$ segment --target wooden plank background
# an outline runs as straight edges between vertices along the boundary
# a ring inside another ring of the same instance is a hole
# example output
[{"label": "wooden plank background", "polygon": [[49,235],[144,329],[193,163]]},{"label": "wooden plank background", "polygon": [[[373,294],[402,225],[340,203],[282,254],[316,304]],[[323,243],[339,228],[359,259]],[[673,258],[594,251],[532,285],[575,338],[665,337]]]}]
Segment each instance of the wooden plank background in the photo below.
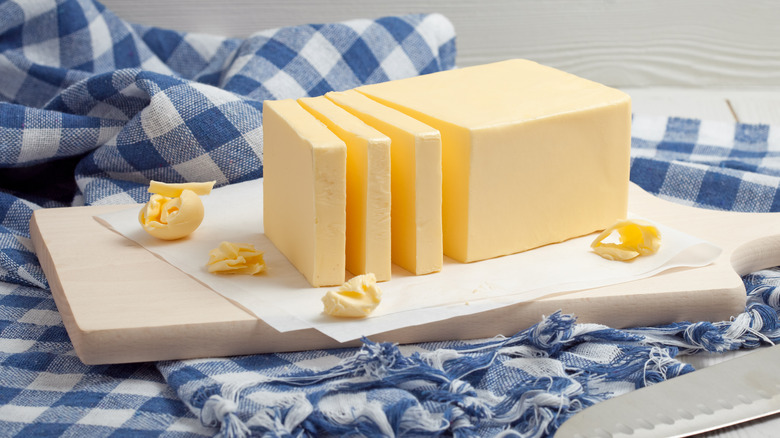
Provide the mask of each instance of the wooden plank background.
[{"label": "wooden plank background", "polygon": [[653,1],[621,0],[492,0],[483,1],[453,0],[414,0],[374,1],[344,0],[314,1],[214,0],[108,0],[103,3],[127,20],[182,30],[193,30],[226,36],[245,36],[260,30],[295,24],[328,22],[357,18],[374,18],[386,15],[426,12],[441,12],[453,22],[458,36],[458,66],[486,63],[511,57],[529,58],[615,87],[669,86],[702,87],[780,86],[780,2],[769,0],[659,0]]},{"label": "wooden plank background", "polygon": [[780,2],[769,0],[690,0],[682,2],[671,0],[646,1],[626,0],[494,0],[476,2],[467,0],[396,0],[392,2],[347,0],[314,1],[216,0],[104,0],[104,4],[121,17],[133,22],[179,30],[242,37],[261,30],[290,25],[423,12],[441,12],[452,21],[457,33],[458,65],[465,66],[516,57],[532,59],[608,85],[624,89],[632,95],[635,113],[666,115],[755,123],[780,123]]}]

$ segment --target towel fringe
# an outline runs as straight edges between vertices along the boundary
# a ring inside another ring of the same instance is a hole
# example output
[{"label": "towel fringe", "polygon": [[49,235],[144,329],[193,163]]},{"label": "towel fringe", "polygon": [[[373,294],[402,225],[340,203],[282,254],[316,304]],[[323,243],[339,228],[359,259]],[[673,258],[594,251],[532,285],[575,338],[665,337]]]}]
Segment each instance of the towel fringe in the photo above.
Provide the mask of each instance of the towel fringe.
[{"label": "towel fringe", "polygon": [[[454,347],[404,355],[396,344],[374,342],[365,338],[361,348],[332,368],[323,371],[265,377],[251,384],[206,387],[192,395],[191,406],[200,407],[203,424],[220,424],[223,437],[240,438],[252,431],[278,436],[346,435],[389,436],[401,435],[474,437],[484,435],[485,430],[500,431],[499,436],[546,437],[571,415],[595,403],[631,389],[650,385],[693,371],[692,367],[676,360],[678,353],[703,350],[714,351],[776,342],[780,334],[776,312],[766,301],[776,299],[776,289],[758,288],[753,290],[748,308],[731,322],[678,323],[660,327],[618,330],[597,324],[577,324],[575,317],[557,312],[544,318],[536,325],[511,336],[464,343]],[[512,386],[496,393],[475,389],[482,386],[482,379],[496,379],[496,373],[518,373]],[[260,406],[253,408],[254,415],[245,423],[239,418],[237,402],[240,393],[252,385],[253,391],[244,396]],[[264,393],[261,387],[276,384],[301,387],[301,391]],[[529,368],[527,360],[547,360],[561,365],[553,368],[543,364]],[[588,362],[587,368],[565,364],[576,364]],[[306,390],[313,385],[318,387],[316,391]]]}]

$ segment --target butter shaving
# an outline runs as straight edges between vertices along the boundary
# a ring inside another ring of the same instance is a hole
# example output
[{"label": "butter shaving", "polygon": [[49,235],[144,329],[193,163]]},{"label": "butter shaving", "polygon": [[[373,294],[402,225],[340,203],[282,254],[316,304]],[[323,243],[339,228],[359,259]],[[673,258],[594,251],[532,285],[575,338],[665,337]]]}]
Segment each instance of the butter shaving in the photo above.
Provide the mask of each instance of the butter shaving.
[{"label": "butter shaving", "polygon": [[[646,221],[640,220],[621,220],[598,235],[590,246],[599,256],[609,260],[620,261],[630,261],[637,257],[650,255],[656,253],[660,247],[661,241],[661,236],[659,230],[653,225]],[[604,241],[614,233],[618,233],[619,243],[605,243]]]},{"label": "butter shaving", "polygon": [[201,182],[177,183],[165,183],[152,180],[149,185],[148,192],[172,198],[179,197],[184,190],[189,190],[198,195],[208,195],[211,191],[216,182],[217,181]]},{"label": "butter shaving", "polygon": [[216,248],[209,251],[209,260],[207,264],[209,273],[228,274],[235,274],[256,275],[266,271],[266,265],[264,261],[264,252],[256,250],[254,245],[245,243],[235,243],[224,241]]},{"label": "butter shaving", "polygon": [[328,291],[322,299],[325,313],[332,316],[358,318],[362,318],[368,316],[379,304],[382,297],[382,293],[376,283],[376,278],[374,273],[368,273],[367,274],[356,276],[345,283],[337,290]]}]

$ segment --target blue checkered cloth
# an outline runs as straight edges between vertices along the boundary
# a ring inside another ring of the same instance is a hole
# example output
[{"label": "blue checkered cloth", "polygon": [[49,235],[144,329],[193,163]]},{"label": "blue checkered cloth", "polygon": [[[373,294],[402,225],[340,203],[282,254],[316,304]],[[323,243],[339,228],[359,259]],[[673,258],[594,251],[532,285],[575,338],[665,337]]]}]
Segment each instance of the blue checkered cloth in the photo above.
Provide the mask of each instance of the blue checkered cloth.
[{"label": "blue checkered cloth", "polygon": [[[512,337],[468,342],[456,341],[399,346],[365,341],[363,348],[140,364],[87,366],[77,359],[30,241],[29,220],[35,208],[142,202],[149,178],[175,182],[215,179],[221,185],[262,177],[262,100],[269,98],[294,98],[452,68],[455,56],[454,31],[447,19],[436,13],[267,30],[242,40],[178,32],[126,23],[98,3],[84,0],[48,2],[0,1],[0,429],[3,436],[260,436],[381,435],[486,436],[509,430],[516,436],[549,436],[570,415],[598,401],[691,371],[676,354],[753,348],[780,339],[780,269],[769,269],[743,277],[748,290],[745,312],[731,321],[686,323],[621,330],[576,322],[576,315],[554,314]],[[634,116],[632,180],[658,196],[699,207],[746,211],[779,211],[780,127]]]}]

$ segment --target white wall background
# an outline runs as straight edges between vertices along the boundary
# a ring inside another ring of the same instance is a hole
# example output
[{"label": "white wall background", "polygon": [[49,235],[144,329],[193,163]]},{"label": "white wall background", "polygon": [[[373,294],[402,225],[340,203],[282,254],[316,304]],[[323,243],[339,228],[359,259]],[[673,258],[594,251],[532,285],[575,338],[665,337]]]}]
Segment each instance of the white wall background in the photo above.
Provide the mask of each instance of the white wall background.
[{"label": "white wall background", "polygon": [[515,57],[529,58],[615,87],[676,86],[702,88],[724,87],[771,88],[780,89],[780,2],[771,0],[660,0],[650,1],[628,0],[418,0],[370,1],[348,0],[309,1],[299,0],[274,1],[258,0],[103,0],[104,4],[120,16],[130,21],[180,30],[196,31],[229,36],[245,36],[260,30],[288,25],[337,21],[355,18],[373,18],[388,15],[423,12],[441,12],[454,23],[458,37],[458,65],[465,66]]}]

